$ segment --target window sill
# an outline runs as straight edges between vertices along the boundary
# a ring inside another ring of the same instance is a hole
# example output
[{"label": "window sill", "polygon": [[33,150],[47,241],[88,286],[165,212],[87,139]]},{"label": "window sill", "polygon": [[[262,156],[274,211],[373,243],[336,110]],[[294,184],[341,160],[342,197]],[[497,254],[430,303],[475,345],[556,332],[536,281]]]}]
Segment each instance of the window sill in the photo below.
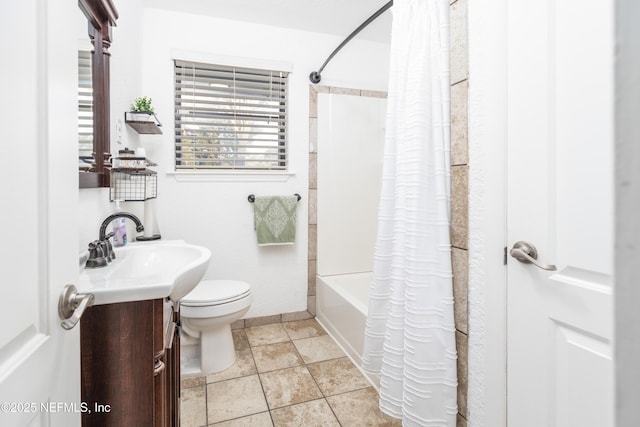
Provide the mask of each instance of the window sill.
[{"label": "window sill", "polygon": [[177,171],[167,172],[167,176],[173,176],[177,182],[283,182],[288,181],[290,177],[295,176],[295,172],[289,171],[223,171],[217,170],[215,171]]}]

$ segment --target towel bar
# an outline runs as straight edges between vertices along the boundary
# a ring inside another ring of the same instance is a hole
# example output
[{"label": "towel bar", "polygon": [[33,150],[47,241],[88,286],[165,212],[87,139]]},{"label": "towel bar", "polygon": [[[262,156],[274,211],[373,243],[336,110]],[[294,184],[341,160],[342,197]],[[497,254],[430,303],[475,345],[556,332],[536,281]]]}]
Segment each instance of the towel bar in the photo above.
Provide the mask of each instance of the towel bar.
[{"label": "towel bar", "polygon": [[[248,197],[248,201],[251,203],[253,203],[255,200],[255,196],[254,194],[250,194]],[[297,200],[299,201],[301,200],[301,196],[297,193],[293,194],[296,196],[297,196]]]}]

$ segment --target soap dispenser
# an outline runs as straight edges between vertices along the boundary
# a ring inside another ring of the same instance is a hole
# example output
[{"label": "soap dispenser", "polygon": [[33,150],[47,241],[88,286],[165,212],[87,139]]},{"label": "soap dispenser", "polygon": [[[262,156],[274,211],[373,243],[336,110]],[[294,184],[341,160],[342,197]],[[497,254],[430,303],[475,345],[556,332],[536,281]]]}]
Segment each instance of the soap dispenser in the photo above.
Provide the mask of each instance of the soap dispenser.
[{"label": "soap dispenser", "polygon": [[[113,222],[113,230],[114,234],[113,241],[113,247],[121,247],[127,244],[126,225],[126,220],[122,217],[118,217]],[[115,200],[115,212],[122,212],[120,205],[120,200]]]}]

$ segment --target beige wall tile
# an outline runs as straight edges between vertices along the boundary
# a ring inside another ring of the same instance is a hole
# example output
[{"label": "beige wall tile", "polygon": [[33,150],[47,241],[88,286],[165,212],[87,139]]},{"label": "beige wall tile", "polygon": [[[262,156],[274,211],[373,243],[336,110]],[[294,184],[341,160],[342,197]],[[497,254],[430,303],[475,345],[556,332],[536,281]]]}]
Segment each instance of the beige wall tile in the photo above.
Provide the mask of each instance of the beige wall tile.
[{"label": "beige wall tile", "polygon": [[383,91],[363,90],[361,90],[361,96],[371,97],[376,98],[387,98],[387,92]]},{"label": "beige wall tile", "polygon": [[466,420],[459,414],[457,414],[457,416],[456,427],[467,427],[467,420]]},{"label": "beige wall tile", "polygon": [[309,189],[316,189],[317,187],[317,153],[310,153],[309,156]]},{"label": "beige wall tile", "polygon": [[330,89],[330,93],[333,94],[340,94],[347,95],[360,96],[361,92],[359,89],[345,88],[341,87],[337,87],[331,86]]},{"label": "beige wall tile", "polygon": [[313,318],[313,315],[306,310],[302,311],[289,313],[283,313],[282,316],[282,322],[289,322],[302,320],[311,319]]},{"label": "beige wall tile", "polygon": [[309,153],[317,153],[318,145],[318,131],[317,118],[309,118]]},{"label": "beige wall tile", "polygon": [[316,295],[316,284],[317,264],[317,260],[308,261],[308,281],[307,285],[308,289],[307,295],[312,296]]},{"label": "beige wall tile", "polygon": [[237,329],[241,329],[245,327],[244,320],[245,319],[239,319],[231,324],[231,329],[233,330]]},{"label": "beige wall tile", "polygon": [[468,109],[467,105],[468,93],[468,81],[463,81],[451,87],[451,163],[454,165],[468,164],[468,144],[467,119]]},{"label": "beige wall tile", "polygon": [[468,378],[468,337],[464,334],[456,331],[456,346],[458,354],[457,366],[458,376],[458,412],[464,416],[467,416],[467,400]]},{"label": "beige wall tile", "polygon": [[309,88],[309,117],[313,118],[317,118],[317,100],[318,92],[313,88],[315,87],[311,86]]},{"label": "beige wall tile", "polygon": [[279,314],[278,315],[274,315],[258,317],[253,318],[245,319],[245,328],[249,328],[259,326],[272,324],[281,322],[281,318]]},{"label": "beige wall tile", "polygon": [[456,247],[466,249],[468,248],[468,166],[452,166],[451,204],[452,220],[451,227],[451,244]]},{"label": "beige wall tile", "polygon": [[467,79],[468,75],[468,42],[467,19],[467,0],[459,0],[450,6],[450,80],[452,84]]},{"label": "beige wall tile", "polygon": [[452,248],[453,291],[454,297],[454,302],[455,324],[457,330],[468,333],[468,254],[467,250]]},{"label": "beige wall tile", "polygon": [[330,87],[325,85],[314,85],[313,88],[319,93],[329,93],[330,91]]},{"label": "beige wall tile", "polygon": [[313,315],[314,316],[316,316],[316,297],[315,295],[311,295],[307,297],[307,311]]},{"label": "beige wall tile", "polygon": [[310,224],[317,225],[317,190],[313,189],[309,189],[308,213],[308,223]]},{"label": "beige wall tile", "polygon": [[317,260],[317,226],[310,224],[308,227],[308,260]]}]

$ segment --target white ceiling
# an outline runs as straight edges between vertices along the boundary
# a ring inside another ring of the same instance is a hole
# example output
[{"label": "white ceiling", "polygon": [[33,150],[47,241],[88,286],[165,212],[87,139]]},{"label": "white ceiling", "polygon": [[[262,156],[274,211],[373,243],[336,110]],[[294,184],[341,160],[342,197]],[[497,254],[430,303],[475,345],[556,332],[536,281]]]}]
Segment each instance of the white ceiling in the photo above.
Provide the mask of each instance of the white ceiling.
[{"label": "white ceiling", "polygon": [[[389,1],[387,0],[145,0],[145,7],[171,10],[268,25],[336,35],[346,37],[371,15]],[[356,37],[360,39],[382,42],[389,42],[391,27],[391,11],[387,11],[359,33]]]}]

